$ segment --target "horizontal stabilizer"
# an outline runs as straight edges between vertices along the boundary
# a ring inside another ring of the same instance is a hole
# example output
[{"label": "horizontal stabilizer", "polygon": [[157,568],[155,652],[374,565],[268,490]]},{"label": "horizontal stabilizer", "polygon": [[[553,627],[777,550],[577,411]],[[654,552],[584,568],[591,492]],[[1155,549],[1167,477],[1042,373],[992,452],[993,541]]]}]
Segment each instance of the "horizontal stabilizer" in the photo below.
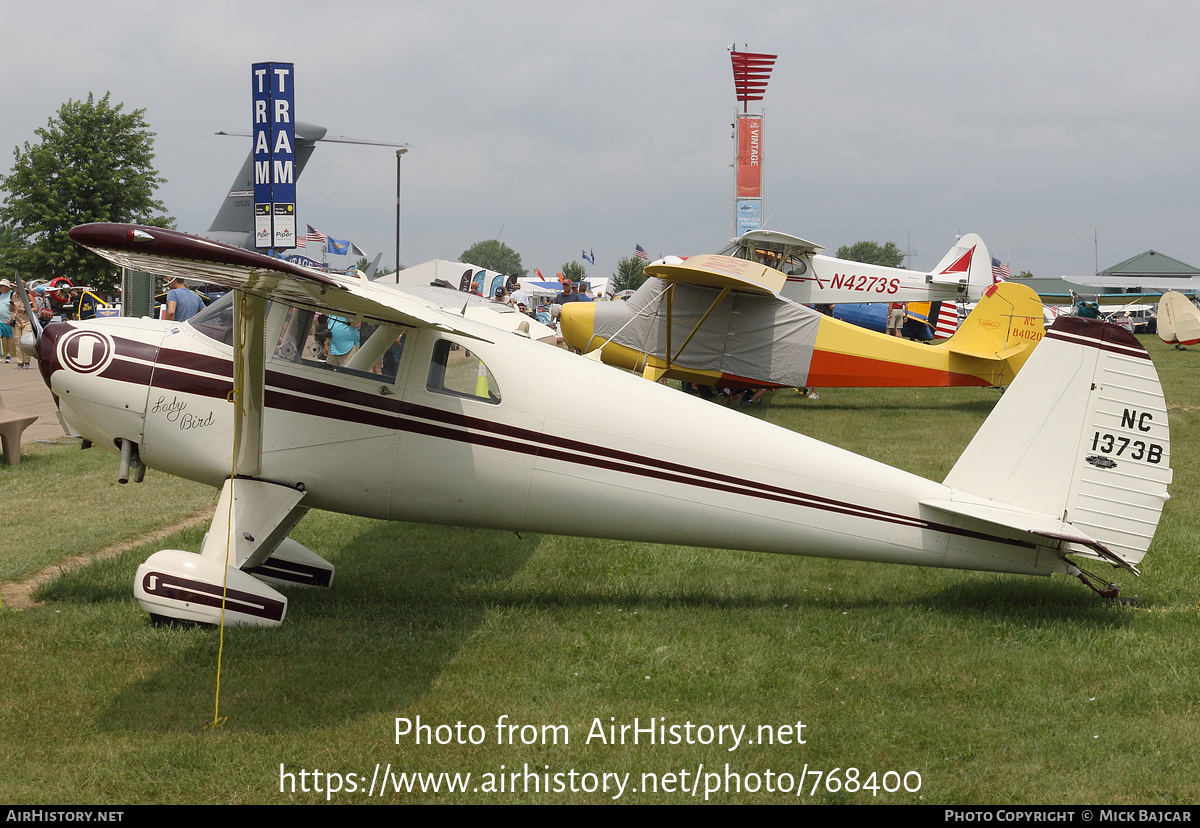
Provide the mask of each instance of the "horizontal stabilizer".
[{"label": "horizontal stabilizer", "polygon": [[1072,525],[1051,516],[994,503],[964,502],[934,499],[921,501],[921,505],[950,514],[992,524],[1002,529],[1013,530],[1059,542],[1075,543],[1089,548],[1099,557],[1111,563],[1124,567],[1138,575],[1138,570],[1130,563]]}]

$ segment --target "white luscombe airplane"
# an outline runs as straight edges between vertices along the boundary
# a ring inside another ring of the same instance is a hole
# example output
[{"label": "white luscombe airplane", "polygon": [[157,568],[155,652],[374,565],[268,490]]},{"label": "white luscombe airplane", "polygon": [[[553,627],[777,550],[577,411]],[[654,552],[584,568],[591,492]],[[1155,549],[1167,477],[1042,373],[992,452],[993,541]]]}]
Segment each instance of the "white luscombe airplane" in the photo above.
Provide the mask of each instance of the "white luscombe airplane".
[{"label": "white luscombe airplane", "polygon": [[[1167,415],[1155,368],[1137,340],[1117,326],[1065,317],[1052,328],[943,483],[927,480],[574,355],[359,280],[327,275],[218,243],[158,228],[103,224],[77,227],[71,237],[121,266],[226,284],[233,291],[184,325],[139,318],[56,323],[39,334],[38,363],[67,423],[83,439],[121,456],[121,475],[139,480],[147,466],[222,488],[216,516],[199,553],[172,549],[155,552],[137,572],[135,595],[153,616],[210,623],[280,624],[287,609],[281,583],[330,584],[334,567],[286,536],[308,509],[317,508],[377,518],[1037,575],[1065,573],[1092,584],[1078,565],[1088,559],[1136,571],[1154,535],[1171,477]],[[313,320],[321,313],[378,326],[343,367],[316,361]],[[550,497],[597,507],[560,513],[533,507]],[[387,353],[395,367],[374,372]]]}]

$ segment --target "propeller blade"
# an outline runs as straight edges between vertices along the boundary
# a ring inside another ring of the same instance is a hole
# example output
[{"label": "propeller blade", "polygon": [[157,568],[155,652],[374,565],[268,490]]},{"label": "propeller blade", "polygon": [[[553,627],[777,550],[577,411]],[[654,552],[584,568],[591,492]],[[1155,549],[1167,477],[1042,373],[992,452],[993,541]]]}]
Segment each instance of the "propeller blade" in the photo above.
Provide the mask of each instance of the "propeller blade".
[{"label": "propeller blade", "polygon": [[36,349],[42,333],[43,328],[39,319],[31,304],[28,291],[19,273],[14,272],[15,279],[18,292],[21,298],[34,335],[33,342],[33,352],[27,352],[30,357],[35,356]]}]

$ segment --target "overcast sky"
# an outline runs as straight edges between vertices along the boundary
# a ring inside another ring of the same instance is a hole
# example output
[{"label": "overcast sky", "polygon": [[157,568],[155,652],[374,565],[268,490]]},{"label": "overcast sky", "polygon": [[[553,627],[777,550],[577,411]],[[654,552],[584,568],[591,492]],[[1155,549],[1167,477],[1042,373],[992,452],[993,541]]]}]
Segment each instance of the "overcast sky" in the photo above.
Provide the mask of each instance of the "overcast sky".
[{"label": "overcast sky", "polygon": [[[249,138],[215,137],[214,132],[250,129],[250,64],[270,60],[296,64],[296,117],[328,127],[331,134],[414,145],[403,161],[403,263],[455,257],[477,240],[498,237],[549,275],[587,249],[596,251],[592,275],[608,275],[638,242],[654,257],[714,252],[734,233],[732,123],[736,108],[728,46],[779,55],[765,99],[764,210],[768,228],[797,235],[831,249],[865,239],[916,248],[912,266],[929,270],[964,232],[979,232],[994,255],[1038,276],[1083,274],[1102,269],[1150,248],[1200,267],[1196,157],[1200,139],[1200,7],[1193,2],[852,2],[725,2],[721,0],[564,2],[292,2],[272,21],[273,4],[216,0],[181,3],[43,1],[1,4],[0,168],[69,99],[109,93],[130,108],[143,108],[155,133],[162,199],[183,230],[205,231],[249,148]],[[323,144],[298,182],[299,219],[394,262],[395,154],[386,148]]]}]

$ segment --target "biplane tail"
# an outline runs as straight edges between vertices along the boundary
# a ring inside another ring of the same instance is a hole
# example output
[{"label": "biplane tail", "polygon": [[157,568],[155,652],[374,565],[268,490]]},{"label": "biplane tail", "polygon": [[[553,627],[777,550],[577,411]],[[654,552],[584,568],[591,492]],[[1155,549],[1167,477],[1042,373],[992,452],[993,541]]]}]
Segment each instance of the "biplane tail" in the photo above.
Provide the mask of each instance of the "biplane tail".
[{"label": "biplane tail", "polygon": [[1155,368],[1142,344],[1119,326],[1076,317],[1059,317],[944,481],[956,490],[953,500],[924,504],[960,516],[1038,535],[1039,542],[1065,553],[1107,561],[1135,572],[1155,533],[1171,480],[1169,431],[1165,401]]},{"label": "biplane tail", "polygon": [[1002,386],[1009,385],[1044,335],[1043,305],[1037,293],[1027,286],[1012,281],[987,287],[983,297],[944,346],[951,354],[951,369],[954,373],[969,374],[985,381],[987,385]]}]

